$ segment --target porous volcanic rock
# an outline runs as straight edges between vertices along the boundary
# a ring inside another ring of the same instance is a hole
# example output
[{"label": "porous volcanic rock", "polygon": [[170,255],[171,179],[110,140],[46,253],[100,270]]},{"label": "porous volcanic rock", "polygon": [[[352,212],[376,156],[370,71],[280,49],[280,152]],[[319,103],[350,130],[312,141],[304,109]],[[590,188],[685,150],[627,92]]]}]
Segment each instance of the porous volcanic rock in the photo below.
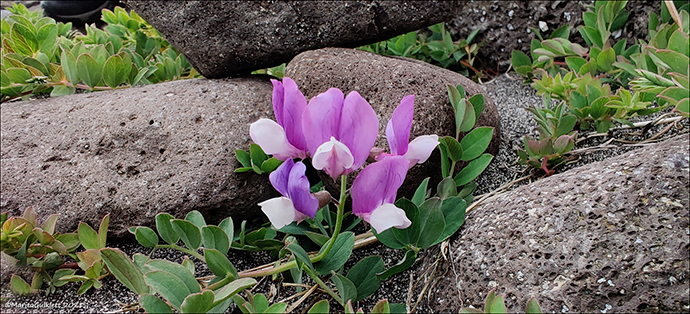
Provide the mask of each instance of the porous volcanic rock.
[{"label": "porous volcanic rock", "polygon": [[129,0],[125,3],[154,27],[175,47],[186,56],[190,63],[206,78],[215,78],[246,73],[253,70],[275,66],[288,61],[303,51],[324,47],[355,47],[383,40],[433,24],[449,20],[460,11],[463,1],[263,1],[152,1]]},{"label": "porous volcanic rock", "polygon": [[[496,106],[482,87],[460,74],[413,59],[382,56],[354,49],[336,48],[325,48],[301,53],[290,62],[286,68],[286,76],[293,79],[308,99],[321,93],[332,87],[337,87],[346,94],[353,90],[358,92],[371,104],[379,119],[379,135],[375,146],[388,149],[385,133],[386,124],[404,96],[415,93],[415,113],[410,138],[411,140],[420,135],[436,134],[442,136],[454,136],[455,126],[453,110],[447,95],[446,84],[463,85],[468,97],[480,93],[484,95],[485,101],[484,110],[477,122],[477,126],[490,126],[495,128],[494,136],[487,151],[495,156],[500,142],[500,121]],[[427,162],[410,169],[405,185],[401,188],[399,195],[411,196],[418,185],[425,178],[431,176],[433,188],[440,179],[440,156],[436,149]],[[331,180],[322,177],[327,183]]]},{"label": "porous volcanic rock", "polygon": [[[583,44],[584,43],[576,27],[583,24],[582,15],[594,1],[579,0],[573,1],[547,1],[531,0],[527,1],[505,0],[497,1],[468,1],[458,15],[449,23],[450,29],[454,39],[464,39],[474,30],[479,27],[480,31],[473,42],[478,43],[484,43],[480,48],[477,59],[490,69],[495,69],[499,64],[499,72],[506,71],[509,67],[512,50],[520,50],[529,54],[531,39],[539,39],[534,32],[527,30],[531,27],[539,29],[539,21],[546,23],[548,30],[539,32],[546,38],[557,28],[567,24],[571,25],[571,40]],[[624,26],[618,39],[627,38],[627,46],[637,44],[637,39],[646,39],[650,11],[659,14],[661,1],[652,0],[629,1],[625,8],[629,12],[628,23]]]},{"label": "porous volcanic rock", "polygon": [[[687,312],[690,305],[688,300],[690,275],[689,183],[690,137],[686,133],[668,140],[545,178],[503,194],[477,207],[468,217],[457,238],[451,241],[445,275],[440,275],[426,302],[431,312],[448,312],[472,305],[480,308],[488,292],[496,287],[505,297],[509,312],[522,312],[528,299],[535,296],[544,312],[612,313],[633,312]],[[435,261],[434,256],[422,262],[429,265]]]},{"label": "porous volcanic rock", "polygon": [[128,227],[139,225],[151,226],[157,213],[165,211],[179,218],[191,210],[200,210],[210,224],[228,216],[240,217],[259,209],[255,204],[276,194],[266,177],[251,172],[235,174],[234,169],[241,166],[235,158],[235,150],[249,148],[249,124],[263,117],[272,117],[272,86],[266,76],[254,76],[250,78],[214,80],[202,79],[177,81],[128,89],[74,95],[1,104],[2,176],[0,210],[17,216],[32,204],[40,217],[59,213],[58,231],[75,231],[80,220],[96,226],[102,217],[110,213],[110,236],[126,236]]}]

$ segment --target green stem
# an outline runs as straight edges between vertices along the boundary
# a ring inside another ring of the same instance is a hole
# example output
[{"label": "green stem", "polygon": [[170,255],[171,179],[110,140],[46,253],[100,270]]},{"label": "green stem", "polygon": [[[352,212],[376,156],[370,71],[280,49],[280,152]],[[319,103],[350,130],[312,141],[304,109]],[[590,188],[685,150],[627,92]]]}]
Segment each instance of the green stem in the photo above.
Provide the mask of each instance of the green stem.
[{"label": "green stem", "polygon": [[303,270],[323,289],[340,304],[343,305],[343,300],[331,289],[315,274],[313,270],[308,268],[309,267],[305,267]]},{"label": "green stem", "polygon": [[449,173],[449,177],[453,177],[454,173],[454,170],[456,163],[455,161],[452,161]]},{"label": "green stem", "polygon": [[226,276],[221,280],[213,284],[206,287],[206,289],[213,290],[217,289],[229,283],[234,280],[233,279],[232,276]]},{"label": "green stem", "polygon": [[191,255],[201,261],[205,263],[206,263],[206,261],[204,257],[197,252],[177,245],[173,244],[170,245],[157,245],[153,248],[155,249],[164,248],[169,248],[177,250]]},{"label": "green stem", "polygon": [[[326,248],[318,254],[310,257],[311,262],[315,263],[325,258],[332,248],[340,232],[342,226],[345,202],[347,197],[346,189],[347,177],[346,175],[341,175],[341,193],[337,209],[337,216],[336,225],[333,231],[333,235]],[[288,270],[297,266],[296,261],[293,260],[272,268],[262,270],[243,272],[239,273],[239,278],[268,276]]]}]

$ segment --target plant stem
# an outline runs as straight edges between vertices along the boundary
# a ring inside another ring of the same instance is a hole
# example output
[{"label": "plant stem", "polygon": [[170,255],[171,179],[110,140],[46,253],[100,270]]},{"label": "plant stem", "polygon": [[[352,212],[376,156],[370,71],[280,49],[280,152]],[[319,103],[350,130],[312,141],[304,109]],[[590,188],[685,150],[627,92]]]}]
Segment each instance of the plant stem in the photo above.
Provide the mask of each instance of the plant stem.
[{"label": "plant stem", "polygon": [[205,258],[197,252],[177,245],[173,244],[169,245],[157,245],[154,247],[155,249],[164,248],[169,248],[177,250],[191,255],[201,261],[205,263],[206,263]]},{"label": "plant stem", "polygon": [[[344,211],[345,201],[347,197],[346,189],[347,177],[346,175],[341,175],[341,193],[337,209],[337,216],[336,225],[333,231],[333,235],[326,248],[319,253],[310,257],[311,262],[314,263],[322,260],[329,253],[338,237],[342,226]],[[288,270],[297,266],[296,261],[293,260],[275,267],[261,270],[251,271],[244,271],[239,273],[239,278],[252,277],[268,276]]]},{"label": "plant stem", "polygon": [[343,300],[331,289],[315,274],[313,270],[308,268],[307,266],[303,269],[305,273],[306,273],[322,288],[332,297],[340,304],[343,305]]},{"label": "plant stem", "polygon": [[210,290],[214,290],[219,288],[233,281],[232,276],[226,276],[221,280],[213,284],[206,287],[206,289]]},{"label": "plant stem", "polygon": [[456,163],[455,161],[452,161],[449,173],[449,177],[453,177],[454,173],[454,170]]}]

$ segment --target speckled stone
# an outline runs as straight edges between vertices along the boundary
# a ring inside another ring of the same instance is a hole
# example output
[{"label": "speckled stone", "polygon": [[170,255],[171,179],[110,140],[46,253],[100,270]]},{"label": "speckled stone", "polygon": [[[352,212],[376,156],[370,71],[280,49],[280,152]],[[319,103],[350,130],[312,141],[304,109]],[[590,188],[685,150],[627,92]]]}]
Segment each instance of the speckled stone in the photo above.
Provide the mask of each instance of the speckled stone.
[{"label": "speckled stone", "polygon": [[165,211],[179,218],[191,210],[200,210],[211,224],[229,216],[241,217],[258,212],[257,202],[277,195],[265,176],[260,176],[252,172],[234,173],[235,168],[241,167],[235,157],[235,149],[249,149],[249,124],[263,117],[272,117],[272,86],[267,77],[254,75],[250,78],[212,80],[202,79],[177,81],[127,89],[74,95],[1,104],[2,145],[1,150],[2,173],[0,210],[18,216],[27,206],[33,206],[40,217],[59,213],[58,231],[73,232],[81,219],[95,227],[106,213],[111,213],[109,237],[127,235],[127,228],[138,225],[152,225],[156,214]]},{"label": "speckled stone", "polygon": [[[447,312],[471,305],[480,308],[487,293],[496,287],[505,297],[509,312],[523,311],[528,298],[536,297],[544,312],[610,313],[631,312],[687,312],[689,308],[690,273],[689,184],[690,137],[685,134],[628,153],[557,174],[498,196],[475,209],[450,245],[445,274],[432,289],[426,304],[433,312]],[[426,259],[423,263],[432,264],[435,259]]]},{"label": "speckled stone", "polygon": [[[475,126],[494,126],[494,135],[487,151],[493,155],[497,153],[500,142],[501,126],[496,106],[484,88],[458,73],[451,71],[417,60],[405,58],[387,57],[354,49],[338,48],[325,48],[301,53],[286,66],[286,76],[293,79],[308,99],[326,91],[329,87],[337,87],[346,94],[352,91],[357,91],[371,104],[379,119],[379,136],[376,142],[377,147],[388,149],[387,141],[385,137],[385,128],[395,109],[404,96],[415,94],[415,110],[410,139],[423,135],[436,134],[440,136],[454,136],[455,126],[454,115],[447,93],[446,84],[462,85],[469,97],[481,93],[485,99],[484,109]],[[436,149],[427,162],[410,169],[405,183],[398,194],[411,197],[419,183],[426,177],[431,177],[433,188],[440,180],[440,155]],[[321,178],[327,183],[331,181],[326,175]]]},{"label": "speckled stone", "polygon": [[287,62],[302,51],[325,47],[355,47],[383,40],[430,25],[449,20],[459,12],[463,5],[464,1],[375,1],[371,0],[361,1],[157,1],[127,0],[126,5],[138,13],[164,36],[173,46],[177,48],[202,75],[208,78],[215,78],[246,73],[250,71],[275,66]]}]

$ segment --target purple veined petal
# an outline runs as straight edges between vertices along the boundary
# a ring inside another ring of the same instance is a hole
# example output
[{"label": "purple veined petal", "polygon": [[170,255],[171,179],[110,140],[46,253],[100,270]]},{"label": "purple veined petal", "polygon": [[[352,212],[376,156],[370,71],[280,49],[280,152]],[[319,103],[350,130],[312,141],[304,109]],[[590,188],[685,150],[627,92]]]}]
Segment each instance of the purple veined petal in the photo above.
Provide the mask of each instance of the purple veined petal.
[{"label": "purple veined petal", "polygon": [[324,171],[335,180],[339,176],[346,173],[346,170],[353,167],[354,158],[349,148],[344,144],[338,141],[332,136],[330,140],[319,146],[312,157],[312,164],[315,169]]},{"label": "purple veined petal", "polygon": [[343,104],[343,92],[336,88],[330,88],[329,90],[312,98],[304,111],[302,115],[302,128],[306,143],[309,153],[313,156],[320,145],[328,141],[333,136],[337,136],[337,132],[341,116]]},{"label": "purple veined petal", "polygon": [[294,167],[295,163],[292,159],[286,159],[277,169],[269,174],[269,180],[274,188],[282,195],[289,198],[289,191],[288,187],[289,183],[289,179],[291,171]]},{"label": "purple veined petal", "polygon": [[410,162],[409,166],[410,168],[416,164],[420,164],[425,162],[428,159],[435,148],[439,144],[438,135],[424,135],[416,138],[411,142],[409,144],[408,151],[402,156]]},{"label": "purple veined petal", "polygon": [[273,86],[272,100],[273,104],[273,108],[274,114],[279,125],[283,126],[284,98],[284,86],[282,82],[278,80],[272,79],[271,78],[271,82]]},{"label": "purple veined petal", "polygon": [[392,155],[404,155],[407,151],[411,127],[413,119],[414,105],[414,95],[408,95],[403,98],[398,106],[394,111],[391,118],[388,123],[386,129],[386,135],[390,150]]},{"label": "purple veined petal", "polygon": [[255,143],[260,146],[265,153],[273,155],[280,160],[284,160],[290,158],[305,158],[306,156],[305,152],[299,150],[289,143],[286,136],[285,130],[277,123],[273,120],[262,118],[250,125],[250,136]]},{"label": "purple veined petal", "polygon": [[385,203],[394,203],[397,195],[397,191],[402,184],[407,173],[409,162],[401,156],[390,156],[380,161],[370,164],[361,171],[353,182],[352,191],[352,213],[363,218],[367,214],[371,214],[376,208]]},{"label": "purple veined petal", "polygon": [[375,209],[369,216],[368,221],[376,231],[378,234],[392,227],[400,229],[405,229],[411,225],[411,221],[406,216],[405,211],[390,203],[384,203]]},{"label": "purple veined petal", "polygon": [[379,122],[375,112],[369,103],[356,91],[352,91],[345,97],[340,123],[338,135],[338,140],[347,146],[350,150],[354,159],[351,171],[355,170],[362,166],[366,160],[375,142],[378,135],[378,128]]},{"label": "purple veined petal", "polygon": [[282,121],[278,119],[278,123],[284,127],[289,142],[296,148],[303,151],[307,151],[306,141],[302,129],[302,114],[307,106],[307,101],[305,97],[298,88],[296,83],[291,78],[283,77],[284,103],[282,110]]},{"label": "purple veined petal", "polygon": [[291,200],[285,197],[277,197],[257,204],[261,207],[261,209],[268,218],[276,229],[279,229],[287,225],[296,220],[296,211]]},{"label": "purple veined petal", "polygon": [[313,219],[318,209],[318,200],[310,192],[310,184],[305,174],[306,166],[301,162],[296,162],[289,173],[287,188],[289,198],[292,200],[295,210]]}]

